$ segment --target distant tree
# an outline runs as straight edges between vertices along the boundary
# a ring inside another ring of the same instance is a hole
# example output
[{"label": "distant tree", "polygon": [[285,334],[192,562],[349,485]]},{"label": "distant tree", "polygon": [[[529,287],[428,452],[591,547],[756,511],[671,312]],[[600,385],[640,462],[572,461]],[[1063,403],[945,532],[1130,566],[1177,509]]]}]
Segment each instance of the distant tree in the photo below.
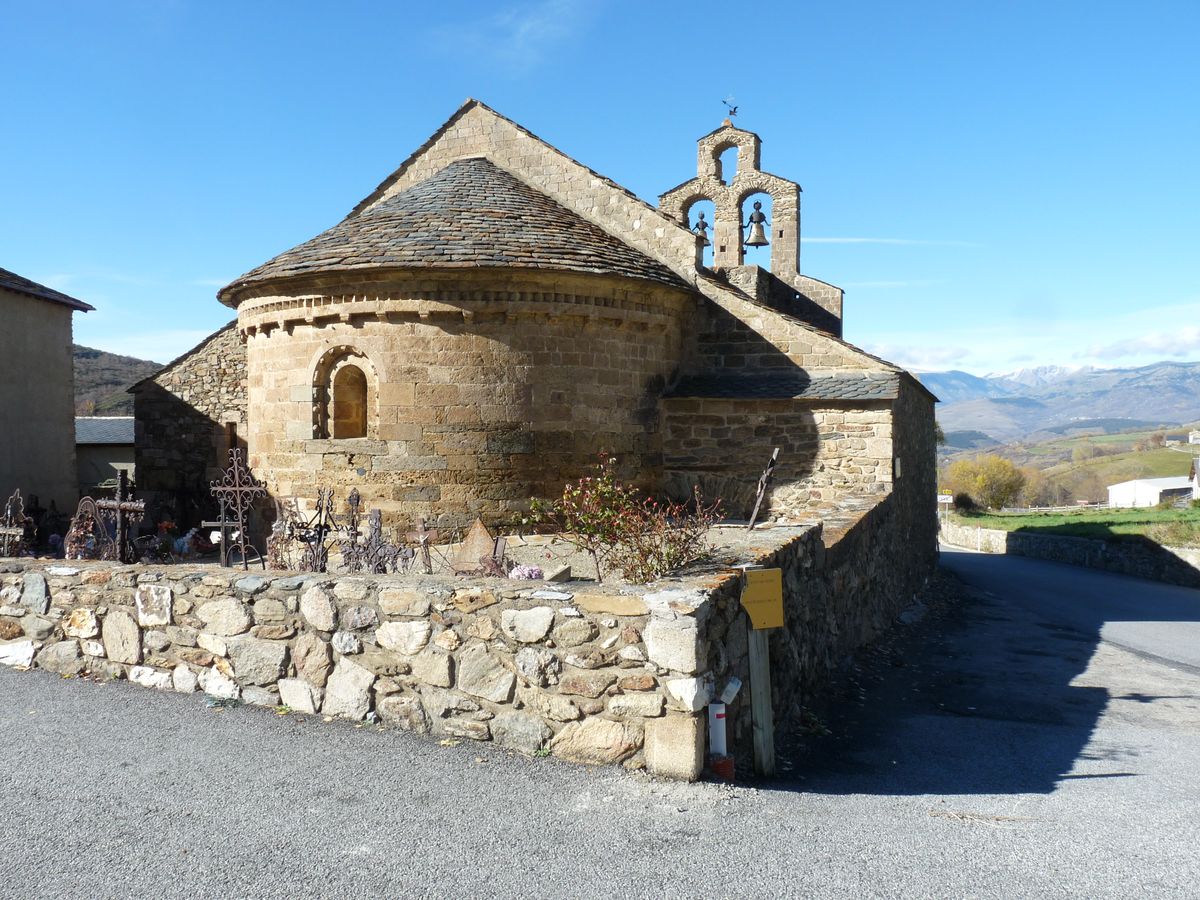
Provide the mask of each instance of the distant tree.
[{"label": "distant tree", "polygon": [[967,494],[979,505],[992,508],[998,508],[1015,503],[1025,486],[1026,476],[1014,463],[995,454],[988,454],[971,460],[959,460],[951,464],[946,473],[946,482],[952,492]]},{"label": "distant tree", "polygon": [[1040,470],[1030,467],[1022,467],[1021,472],[1025,480],[1018,501],[1024,506],[1049,506],[1060,505],[1063,501],[1063,490],[1056,485]]},{"label": "distant tree", "polygon": [[1165,432],[1159,431],[1150,435],[1148,439],[1149,446],[1153,448],[1160,448],[1165,446],[1166,439]]},{"label": "distant tree", "polygon": [[946,446],[946,438],[943,430],[940,424],[935,421],[935,440],[937,446]]}]

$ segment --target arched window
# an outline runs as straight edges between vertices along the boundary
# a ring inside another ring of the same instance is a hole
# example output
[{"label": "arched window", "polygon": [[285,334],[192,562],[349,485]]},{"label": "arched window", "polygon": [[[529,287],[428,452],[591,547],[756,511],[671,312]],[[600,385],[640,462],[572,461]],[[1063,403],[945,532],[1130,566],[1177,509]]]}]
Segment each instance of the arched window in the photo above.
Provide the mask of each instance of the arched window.
[{"label": "arched window", "polygon": [[716,178],[724,184],[731,184],[737,174],[740,149],[735,143],[721,149],[715,154],[716,164]]},{"label": "arched window", "polygon": [[367,433],[367,382],[365,374],[356,366],[348,364],[337,369],[333,379],[332,390],[332,437],[336,439],[365,437]]},{"label": "arched window", "polygon": [[342,439],[365,438],[371,432],[373,416],[372,412],[378,383],[375,368],[361,351],[345,346],[335,348],[326,353],[317,364],[313,374],[313,436],[318,439]]}]

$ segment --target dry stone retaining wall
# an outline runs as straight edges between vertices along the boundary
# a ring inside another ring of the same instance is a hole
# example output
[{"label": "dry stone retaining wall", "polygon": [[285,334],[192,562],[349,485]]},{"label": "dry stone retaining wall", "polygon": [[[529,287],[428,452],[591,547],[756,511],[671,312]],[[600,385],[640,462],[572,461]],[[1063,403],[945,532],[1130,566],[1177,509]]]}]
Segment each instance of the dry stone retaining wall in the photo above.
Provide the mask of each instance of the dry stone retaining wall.
[{"label": "dry stone retaining wall", "polygon": [[1200,587],[1200,550],[1193,548],[1169,548],[1152,542],[1108,541],[987,529],[944,520],[941,525],[942,539],[953,545],[988,553],[1016,555],[1098,569],[1188,587]]},{"label": "dry stone retaining wall", "polygon": [[0,576],[0,664],[38,667],[60,674],[123,678],[153,688],[225,698],[360,721],[369,716],[421,734],[490,741],[527,753],[542,751],[582,763],[621,763],[677,778],[696,778],[702,762],[703,734],[697,712],[677,701],[671,684],[698,676],[703,659],[693,608],[657,601],[651,593],[626,594],[499,581],[242,573],[197,566],[149,567],[85,563],[62,565],[9,561]]},{"label": "dry stone retaining wall", "polygon": [[[244,573],[201,566],[152,567],[0,560],[0,663],[73,675],[86,672],[165,690],[209,695],[359,721],[368,718],[426,735],[487,741],[528,753],[545,752],[580,763],[619,763],[673,778],[696,779],[702,770],[706,745],[705,706],[734,675],[748,685],[729,708],[730,748],[746,764],[751,755],[746,615],[739,605],[740,577],[727,571],[638,588],[412,576],[346,576]],[[899,538],[911,519],[895,495],[877,503],[871,497],[820,524],[757,531],[746,562],[783,569],[787,625],[771,636],[773,703],[779,728],[793,721],[845,656],[887,628],[929,575],[932,560],[911,552]]]}]

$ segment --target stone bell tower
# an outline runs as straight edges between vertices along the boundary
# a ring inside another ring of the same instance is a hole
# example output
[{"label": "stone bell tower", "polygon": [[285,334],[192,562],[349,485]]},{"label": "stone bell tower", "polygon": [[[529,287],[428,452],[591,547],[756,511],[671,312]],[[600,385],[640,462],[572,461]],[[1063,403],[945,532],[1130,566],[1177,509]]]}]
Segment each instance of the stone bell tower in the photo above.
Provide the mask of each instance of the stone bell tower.
[{"label": "stone bell tower", "polygon": [[[697,233],[698,242],[706,239],[705,228],[712,226],[713,271],[758,300],[840,337],[843,293],[840,288],[800,274],[800,185],[760,169],[761,139],[757,134],[734,126],[727,118],[719,128],[698,140],[697,176],[659,196],[660,209]],[[748,222],[743,222],[743,204],[756,194],[768,194],[772,203],[771,221],[764,224],[762,236],[772,246],[770,271],[744,263],[747,240],[755,238],[753,213],[746,212]],[[702,199],[713,202],[716,222],[701,224],[692,221],[691,208]],[[729,148],[737,148],[736,173],[727,178],[723,172],[720,157]]]}]

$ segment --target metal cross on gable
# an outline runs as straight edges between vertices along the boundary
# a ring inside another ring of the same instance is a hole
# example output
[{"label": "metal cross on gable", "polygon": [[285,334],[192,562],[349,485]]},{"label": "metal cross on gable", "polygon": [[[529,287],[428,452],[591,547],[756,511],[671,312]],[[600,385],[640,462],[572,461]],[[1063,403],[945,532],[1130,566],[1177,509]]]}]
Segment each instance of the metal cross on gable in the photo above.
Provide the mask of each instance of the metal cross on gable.
[{"label": "metal cross on gable", "polygon": [[[265,486],[258,482],[243,462],[240,448],[230,449],[230,466],[225,470],[222,480],[211,482],[211,493],[219,502],[233,514],[238,526],[237,541],[244,570],[248,570],[247,545],[247,516],[255,499],[265,496],[267,492]],[[222,519],[226,518],[222,510]],[[222,565],[228,564],[224,559]]]}]

